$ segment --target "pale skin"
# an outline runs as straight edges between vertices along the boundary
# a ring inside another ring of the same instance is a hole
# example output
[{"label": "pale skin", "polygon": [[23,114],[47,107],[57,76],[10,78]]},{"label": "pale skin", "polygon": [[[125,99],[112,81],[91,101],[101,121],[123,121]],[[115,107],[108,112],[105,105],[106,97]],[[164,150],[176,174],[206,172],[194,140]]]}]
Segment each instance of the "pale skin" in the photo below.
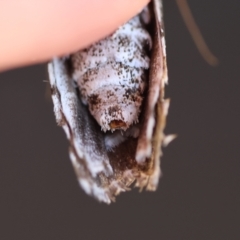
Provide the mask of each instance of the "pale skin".
[{"label": "pale skin", "polygon": [[6,1],[0,1],[0,71],[2,71],[17,67],[48,61],[55,56],[61,56],[79,50],[104,37],[111,33],[117,28],[139,12],[150,0],[16,0],[8,0]]}]

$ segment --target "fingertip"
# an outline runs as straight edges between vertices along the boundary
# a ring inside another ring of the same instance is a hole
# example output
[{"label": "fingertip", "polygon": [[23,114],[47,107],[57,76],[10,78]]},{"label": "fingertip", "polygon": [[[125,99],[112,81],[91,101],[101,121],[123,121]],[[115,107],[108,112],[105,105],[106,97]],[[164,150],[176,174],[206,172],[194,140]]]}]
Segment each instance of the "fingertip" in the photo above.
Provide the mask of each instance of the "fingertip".
[{"label": "fingertip", "polygon": [[0,50],[1,56],[0,63],[1,69],[45,61],[55,56],[58,56],[72,52],[82,48],[106,36],[115,30],[119,26],[138,13],[148,2],[148,0],[113,0],[90,0],[86,1],[72,0],[51,0],[47,1],[36,0],[29,1],[24,5],[22,1],[14,1],[14,5],[10,0],[0,4],[3,5],[2,12],[0,9],[0,19],[4,24],[0,28],[2,35]]}]

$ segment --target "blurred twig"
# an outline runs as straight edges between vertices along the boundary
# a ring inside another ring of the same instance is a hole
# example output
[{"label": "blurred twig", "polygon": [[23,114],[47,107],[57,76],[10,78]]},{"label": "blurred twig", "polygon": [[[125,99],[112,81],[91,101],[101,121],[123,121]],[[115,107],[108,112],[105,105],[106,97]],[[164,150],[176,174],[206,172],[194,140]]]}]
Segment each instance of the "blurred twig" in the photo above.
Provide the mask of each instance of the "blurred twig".
[{"label": "blurred twig", "polygon": [[211,65],[214,66],[218,64],[218,60],[209,49],[197,25],[194,19],[188,4],[187,1],[188,0],[176,0],[176,2],[179,8],[180,12],[187,27],[190,33],[197,48],[202,56],[205,60],[207,62]]}]

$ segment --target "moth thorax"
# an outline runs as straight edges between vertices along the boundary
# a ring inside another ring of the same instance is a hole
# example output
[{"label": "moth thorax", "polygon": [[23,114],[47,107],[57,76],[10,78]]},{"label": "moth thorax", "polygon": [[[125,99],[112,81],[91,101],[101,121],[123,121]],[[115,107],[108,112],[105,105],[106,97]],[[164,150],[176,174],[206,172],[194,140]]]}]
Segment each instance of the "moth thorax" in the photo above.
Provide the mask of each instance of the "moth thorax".
[{"label": "moth thorax", "polygon": [[[150,35],[146,29],[147,22],[142,21],[141,14],[139,14],[117,30],[110,36],[94,44],[89,47],[74,54],[71,57],[73,68],[73,78],[78,84],[83,103],[87,104],[92,115],[101,127],[103,131],[119,129],[126,130],[131,125],[137,122],[143,98],[143,92],[145,91],[147,76],[147,71],[149,68],[150,61],[148,53],[151,48],[152,42]],[[143,11],[146,15],[147,11]]]}]

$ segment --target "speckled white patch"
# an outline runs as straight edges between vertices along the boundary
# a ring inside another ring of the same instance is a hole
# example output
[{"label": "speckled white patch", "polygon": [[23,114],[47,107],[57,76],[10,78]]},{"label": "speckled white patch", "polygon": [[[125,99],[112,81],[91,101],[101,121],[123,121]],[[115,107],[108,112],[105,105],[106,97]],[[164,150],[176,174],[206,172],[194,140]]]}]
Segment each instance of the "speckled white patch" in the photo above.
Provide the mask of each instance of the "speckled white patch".
[{"label": "speckled white patch", "polygon": [[146,28],[146,24],[150,21],[150,15],[147,7],[142,13],[133,18],[110,36],[98,42],[86,49],[80,51],[72,55],[71,58],[74,70],[73,75],[74,80],[77,81],[80,90],[83,103],[88,104],[90,111],[101,127],[103,131],[119,129],[126,130],[131,125],[138,122],[138,118],[143,98],[143,94],[146,87],[147,75],[147,71],[149,68],[150,60],[148,54],[152,46],[152,40]]}]

